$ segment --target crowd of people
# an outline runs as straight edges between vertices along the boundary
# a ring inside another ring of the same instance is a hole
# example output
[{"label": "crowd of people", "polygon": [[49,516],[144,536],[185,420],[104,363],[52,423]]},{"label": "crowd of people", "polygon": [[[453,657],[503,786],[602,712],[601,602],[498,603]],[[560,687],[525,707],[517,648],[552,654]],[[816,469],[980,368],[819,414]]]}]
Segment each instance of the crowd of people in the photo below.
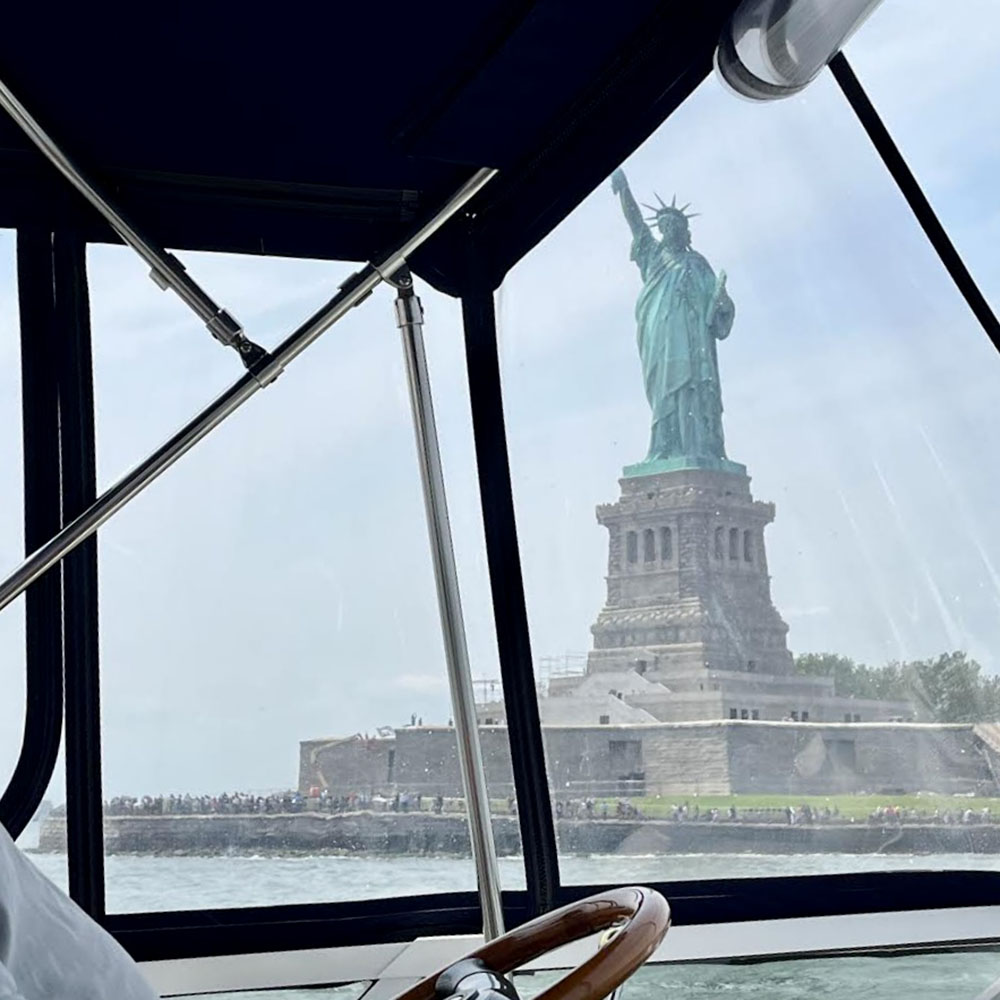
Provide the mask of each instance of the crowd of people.
[{"label": "crowd of people", "polygon": [[306,798],[296,791],[288,791],[280,793],[260,794],[237,792],[216,795],[146,795],[139,798],[132,796],[117,796],[104,803],[104,815],[195,815],[218,814],[290,813],[306,811]]},{"label": "crowd of people", "polygon": [[571,798],[565,800],[557,799],[554,806],[556,817],[560,819],[607,819],[611,818],[626,819],[642,818],[642,814],[634,804],[626,799],[618,799],[612,807],[607,800],[598,801],[593,798],[589,797],[581,800]]},{"label": "crowd of people", "polygon": [[[334,795],[326,789],[311,789],[308,796],[294,790],[264,794],[234,792],[217,795],[117,796],[104,803],[105,816],[252,814],[282,814],[316,811],[330,814],[362,811],[454,813],[464,811],[464,799],[397,790],[391,794],[364,792]],[[776,807],[705,807],[687,800],[658,809],[652,818],[681,823],[690,822],[810,825],[864,822],[853,816],[843,817],[836,804],[819,808],[806,803]],[[878,804],[867,816],[867,824],[883,826],[922,825],[972,825],[1000,823],[1000,814],[991,813],[990,808],[920,809]],[[588,798],[557,798],[554,803],[555,818],[576,820],[643,819],[648,817],[631,801],[622,797],[616,800]],[[513,796],[493,803],[494,812],[516,815],[516,801]]]},{"label": "crowd of people", "polygon": [[[315,811],[330,813],[366,811],[414,812],[429,811],[437,814],[464,810],[464,800],[399,791],[389,795],[366,792],[354,792],[344,795],[332,795],[325,789],[311,789],[308,796],[296,791],[262,794],[235,792],[216,795],[118,796],[104,802],[104,814],[110,816],[253,814],[281,814]],[[506,801],[507,813],[516,814],[516,804],[512,795]]]},{"label": "crowd of people", "polygon": [[319,811],[330,813],[350,812],[365,810],[400,812],[422,812],[428,806],[432,812],[439,814],[445,811],[445,800],[443,796],[425,796],[421,793],[395,792],[392,796],[353,792],[346,795],[330,795],[325,788],[311,796]]},{"label": "crowd of people", "polygon": [[897,806],[880,806],[871,812],[868,818],[869,823],[875,825],[901,825],[908,824],[931,825],[968,825],[991,824],[1000,822],[1000,815],[992,813],[988,807],[977,809],[966,807],[965,809],[927,810],[908,809]]},{"label": "crowd of people", "polygon": [[[798,806],[744,808],[740,809],[734,804],[725,809],[714,808],[701,809],[697,803],[693,807],[687,801],[671,806],[669,817],[673,822],[734,822],[764,824],[808,825],[854,823],[860,822],[855,816],[844,817],[836,804],[820,808],[803,803]],[[871,810],[866,820],[869,825],[886,826],[916,825],[987,824],[1000,822],[1000,814],[993,814],[988,807],[976,810],[970,808],[950,810],[905,808],[897,805],[880,805]]]},{"label": "crowd of people", "polygon": [[669,818],[676,822],[735,822],[761,824],[811,825],[822,823],[843,822],[838,806],[818,808],[805,803],[798,806],[772,807],[745,807],[741,809],[732,803],[726,808],[713,807],[702,809],[697,802],[693,808],[686,802],[672,806]]}]

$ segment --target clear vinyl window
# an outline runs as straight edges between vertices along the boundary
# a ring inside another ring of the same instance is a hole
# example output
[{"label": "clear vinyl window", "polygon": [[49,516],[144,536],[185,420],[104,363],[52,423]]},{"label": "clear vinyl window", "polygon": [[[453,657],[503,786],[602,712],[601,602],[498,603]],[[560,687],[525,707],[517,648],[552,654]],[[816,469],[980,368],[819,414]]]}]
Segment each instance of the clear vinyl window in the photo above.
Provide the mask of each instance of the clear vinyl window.
[{"label": "clear vinyl window", "polygon": [[[102,716],[107,908],[111,912],[344,900],[474,888],[439,619],[400,343],[389,290],[384,289],[329,332],[275,382],[204,440],[100,531]],[[219,348],[171,296],[159,293],[133,256],[118,248],[91,247],[90,259],[100,489],[106,487],[241,373],[234,355]],[[428,318],[428,347],[474,674],[500,696],[457,306],[421,289]],[[271,347],[333,293],[347,266],[189,254],[188,266],[260,341]],[[494,729],[491,776],[507,883],[524,884],[505,730]]]},{"label": "clear vinyl window", "polygon": [[994,181],[1000,161],[1000,113],[994,100],[984,98],[1000,89],[1000,70],[995,55],[1000,23],[997,8],[987,0],[968,0],[956,11],[927,0],[910,4],[882,3],[867,24],[849,43],[846,51],[854,70],[952,240],[995,313],[1000,307],[1000,274],[995,253],[1000,232],[1000,203]]},{"label": "clear vinyl window", "polygon": [[[585,883],[932,867],[996,867],[1000,853],[998,580],[992,555],[1000,544],[995,502],[1000,360],[949,279],[829,73],[800,97],[763,106],[738,101],[711,78],[613,176],[510,273],[500,295],[502,359],[516,509],[564,882]],[[653,559],[651,542],[669,528],[675,559]]]}]

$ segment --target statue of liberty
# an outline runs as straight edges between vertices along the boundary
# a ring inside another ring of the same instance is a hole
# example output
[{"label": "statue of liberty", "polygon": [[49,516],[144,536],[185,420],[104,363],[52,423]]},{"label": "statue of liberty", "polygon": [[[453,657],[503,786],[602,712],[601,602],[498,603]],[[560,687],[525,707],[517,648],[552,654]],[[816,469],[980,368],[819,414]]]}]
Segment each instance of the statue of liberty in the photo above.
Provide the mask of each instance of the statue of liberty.
[{"label": "statue of liberty", "polygon": [[[618,195],[633,236],[631,258],[637,263],[643,283],[636,305],[637,337],[647,398],[653,414],[649,451],[644,462],[626,468],[625,475],[642,475],[679,468],[741,469],[725,457],[722,421],[722,404],[716,342],[729,336],[736,310],[727,292],[725,271],[716,276],[705,258],[692,249],[686,206],[677,209],[675,197],[669,207],[657,196],[660,205],[646,221],[629,187],[624,173],[619,168],[612,176],[612,191]],[[656,238],[646,222],[653,222],[661,237]]]}]

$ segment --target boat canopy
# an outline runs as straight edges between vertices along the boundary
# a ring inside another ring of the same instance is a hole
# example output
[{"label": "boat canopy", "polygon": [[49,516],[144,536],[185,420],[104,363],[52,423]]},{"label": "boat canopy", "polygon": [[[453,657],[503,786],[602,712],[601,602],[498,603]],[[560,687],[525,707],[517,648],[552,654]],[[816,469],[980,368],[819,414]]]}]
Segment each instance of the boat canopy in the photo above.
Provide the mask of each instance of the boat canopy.
[{"label": "boat canopy", "polygon": [[[444,291],[459,293],[465,278],[465,239],[476,241],[478,266],[494,285],[677,107],[711,69],[713,51],[735,4],[730,0],[688,4],[629,0],[595,16],[564,0],[428,4],[330,5],[263,17],[235,16],[231,5],[180,3],[147,24],[123,4],[74,7],[61,13],[57,31],[43,6],[23,4],[9,10],[0,52],[4,81],[58,143],[163,245],[175,248],[362,261],[396,243],[479,167],[497,167],[501,174],[477,202],[474,216],[453,224],[412,261],[417,274]],[[0,226],[78,227],[89,242],[117,239],[100,217],[72,191],[6,115],[0,117]]]}]

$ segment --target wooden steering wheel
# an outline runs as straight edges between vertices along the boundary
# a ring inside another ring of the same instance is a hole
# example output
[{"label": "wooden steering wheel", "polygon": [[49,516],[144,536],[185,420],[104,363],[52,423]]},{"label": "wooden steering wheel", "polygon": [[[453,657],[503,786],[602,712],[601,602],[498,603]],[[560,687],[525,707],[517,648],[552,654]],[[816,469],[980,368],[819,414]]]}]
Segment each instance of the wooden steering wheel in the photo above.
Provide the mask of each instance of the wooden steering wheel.
[{"label": "wooden steering wheel", "polygon": [[[475,973],[472,966],[476,960],[489,971],[502,976],[554,949],[614,926],[617,934],[594,955],[540,994],[535,1000],[599,1000],[610,995],[650,957],[663,939],[670,925],[669,905],[658,892],[645,887],[626,887],[599,893],[543,915],[490,942],[469,955],[461,964],[470,963],[469,974]],[[423,980],[397,996],[394,1000],[434,1000],[446,990],[452,993],[455,987],[438,989],[438,979],[457,967],[453,965]]]}]

